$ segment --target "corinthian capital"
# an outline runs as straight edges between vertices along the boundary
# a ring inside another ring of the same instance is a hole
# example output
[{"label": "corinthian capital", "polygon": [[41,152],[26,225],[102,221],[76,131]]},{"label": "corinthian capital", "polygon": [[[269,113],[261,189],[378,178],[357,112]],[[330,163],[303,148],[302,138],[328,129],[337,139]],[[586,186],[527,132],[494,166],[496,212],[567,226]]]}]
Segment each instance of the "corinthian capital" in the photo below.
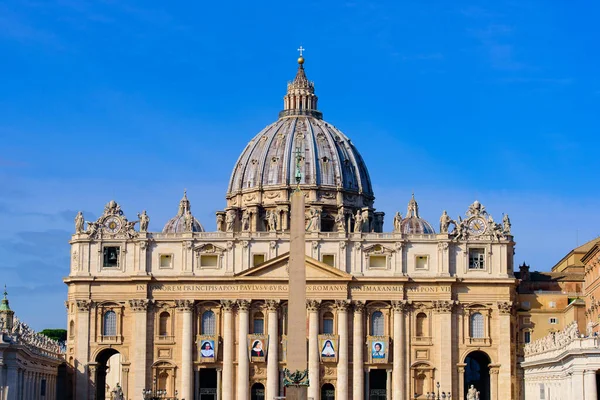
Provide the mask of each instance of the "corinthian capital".
[{"label": "corinthian capital", "polygon": [[363,301],[354,301],[353,304],[354,312],[356,313],[360,313],[364,312],[365,306],[365,302]]},{"label": "corinthian capital", "polygon": [[248,311],[251,305],[251,301],[245,300],[241,299],[243,300],[237,300],[237,306],[239,311]]},{"label": "corinthian capital", "polygon": [[265,304],[266,306],[267,311],[274,312],[272,311],[277,311],[279,306],[279,300],[266,300]]},{"label": "corinthian capital", "polygon": [[436,312],[443,313],[451,313],[457,302],[453,300],[435,300],[437,301],[433,301],[433,307]]},{"label": "corinthian capital", "polygon": [[85,300],[76,300],[76,304],[78,311],[82,312],[86,312],[89,311],[92,303],[91,300],[83,299]]},{"label": "corinthian capital", "polygon": [[318,311],[320,307],[320,300],[319,300],[310,299],[306,301],[306,306],[308,311],[311,312],[318,312]]},{"label": "corinthian capital", "polygon": [[399,313],[403,313],[408,310],[409,306],[410,305],[408,301],[404,300],[392,300],[391,304],[392,306],[393,311]]},{"label": "corinthian capital", "polygon": [[175,300],[176,306],[178,310],[183,311],[192,311],[194,303],[194,301],[192,300]]},{"label": "corinthian capital", "polygon": [[349,308],[350,304],[350,301],[348,300],[336,300],[335,303],[335,308],[336,308],[338,312],[347,312]]},{"label": "corinthian capital", "polygon": [[223,311],[227,312],[231,312],[235,305],[235,302],[232,300],[221,300],[221,307]]},{"label": "corinthian capital", "polygon": [[498,302],[497,304],[500,314],[511,314],[513,310],[513,307],[514,303],[510,301],[506,302]]},{"label": "corinthian capital", "polygon": [[148,299],[132,299],[130,300],[129,301],[129,305],[131,309],[135,312],[146,312],[150,303]]}]

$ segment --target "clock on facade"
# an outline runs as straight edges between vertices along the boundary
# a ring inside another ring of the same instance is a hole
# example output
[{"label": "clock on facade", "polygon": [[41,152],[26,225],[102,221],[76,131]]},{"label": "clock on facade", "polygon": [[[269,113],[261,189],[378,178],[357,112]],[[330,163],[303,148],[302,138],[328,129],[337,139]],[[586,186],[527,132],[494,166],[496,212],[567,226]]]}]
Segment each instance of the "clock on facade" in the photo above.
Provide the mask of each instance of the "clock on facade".
[{"label": "clock on facade", "polygon": [[106,219],[104,223],[104,226],[107,232],[111,233],[115,233],[119,231],[121,227],[121,222],[119,218],[113,217],[109,217],[111,218]]},{"label": "clock on facade", "polygon": [[469,226],[469,232],[475,235],[480,235],[485,232],[486,227],[486,223],[484,219],[480,218],[473,218],[469,223],[468,228]]}]

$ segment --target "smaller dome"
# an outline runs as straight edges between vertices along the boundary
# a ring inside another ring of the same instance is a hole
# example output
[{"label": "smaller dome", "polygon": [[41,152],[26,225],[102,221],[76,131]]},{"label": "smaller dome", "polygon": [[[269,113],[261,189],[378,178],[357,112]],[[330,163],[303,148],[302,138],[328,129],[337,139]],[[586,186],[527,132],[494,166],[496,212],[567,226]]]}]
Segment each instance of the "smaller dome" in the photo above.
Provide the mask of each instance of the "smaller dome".
[{"label": "smaller dome", "polygon": [[[189,200],[188,200],[186,191],[184,191],[184,195],[180,202],[177,215],[169,220],[165,225],[162,231],[164,233],[173,233],[196,232],[204,232],[204,229],[200,223],[191,213],[191,208]],[[188,219],[191,223],[187,223]],[[192,225],[189,227],[186,225]]]},{"label": "smaller dome", "polygon": [[425,220],[419,217],[418,204],[415,199],[413,193],[412,197],[408,205],[406,218],[403,219],[401,223],[401,232],[404,234],[435,234],[435,231],[431,224]]}]

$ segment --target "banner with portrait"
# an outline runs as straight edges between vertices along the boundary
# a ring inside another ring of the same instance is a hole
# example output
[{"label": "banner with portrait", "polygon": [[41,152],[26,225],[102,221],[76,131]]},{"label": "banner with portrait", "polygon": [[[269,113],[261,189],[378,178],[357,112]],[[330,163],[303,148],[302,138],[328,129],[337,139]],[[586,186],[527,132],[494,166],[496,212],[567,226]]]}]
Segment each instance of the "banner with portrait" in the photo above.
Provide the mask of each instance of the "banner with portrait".
[{"label": "banner with portrait", "polygon": [[368,345],[368,350],[370,363],[388,363],[389,349],[389,337],[385,336],[369,336],[367,341]]},{"label": "banner with portrait", "polygon": [[320,354],[320,358],[321,362],[338,362],[338,335],[328,334],[322,334],[318,336],[319,350]]},{"label": "banner with portrait", "polygon": [[216,335],[201,335],[198,341],[199,361],[203,363],[212,363],[216,361],[218,352],[217,351],[218,341]]},{"label": "banner with portrait", "polygon": [[248,350],[249,358],[251,362],[266,362],[267,353],[269,336],[265,334],[248,334]]}]

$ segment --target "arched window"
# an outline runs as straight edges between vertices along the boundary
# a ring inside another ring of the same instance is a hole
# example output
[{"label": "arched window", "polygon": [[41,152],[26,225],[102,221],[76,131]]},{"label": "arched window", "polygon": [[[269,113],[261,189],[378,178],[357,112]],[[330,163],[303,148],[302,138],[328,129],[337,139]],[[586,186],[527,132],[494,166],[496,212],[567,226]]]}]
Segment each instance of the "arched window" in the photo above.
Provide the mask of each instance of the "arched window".
[{"label": "arched window", "polygon": [[427,316],[426,314],[421,312],[416,317],[416,336],[419,337],[423,337],[427,336]]},{"label": "arched window", "polygon": [[169,335],[170,327],[170,314],[166,311],[164,311],[160,314],[159,319],[159,335],[162,336],[167,336]]},{"label": "arched window", "polygon": [[484,338],[484,318],[482,314],[478,312],[476,312],[470,315],[470,334],[471,338]]},{"label": "arched window", "polygon": [[335,389],[333,385],[329,383],[325,383],[321,388],[321,399],[324,400],[334,400],[335,398]]},{"label": "arched window", "polygon": [[103,318],[103,336],[116,336],[116,314],[114,311],[110,310],[105,312]]},{"label": "arched window", "polygon": [[69,326],[69,337],[74,337],[75,335],[75,324],[73,320],[71,320]]},{"label": "arched window", "polygon": [[327,312],[323,314],[323,333],[326,334],[333,334],[334,332],[334,317],[332,313],[331,312]]},{"label": "arched window", "polygon": [[216,332],[216,319],[215,314],[213,311],[207,310],[209,311],[205,311],[202,315],[201,328],[202,334],[207,335],[214,335]]},{"label": "arched window", "polygon": [[379,311],[375,311],[372,315],[371,322],[371,335],[374,336],[383,336],[384,334],[384,318],[383,313]]},{"label": "arched window", "polygon": [[262,312],[257,312],[254,314],[253,323],[253,333],[258,334],[263,334],[264,332],[264,316]]}]

